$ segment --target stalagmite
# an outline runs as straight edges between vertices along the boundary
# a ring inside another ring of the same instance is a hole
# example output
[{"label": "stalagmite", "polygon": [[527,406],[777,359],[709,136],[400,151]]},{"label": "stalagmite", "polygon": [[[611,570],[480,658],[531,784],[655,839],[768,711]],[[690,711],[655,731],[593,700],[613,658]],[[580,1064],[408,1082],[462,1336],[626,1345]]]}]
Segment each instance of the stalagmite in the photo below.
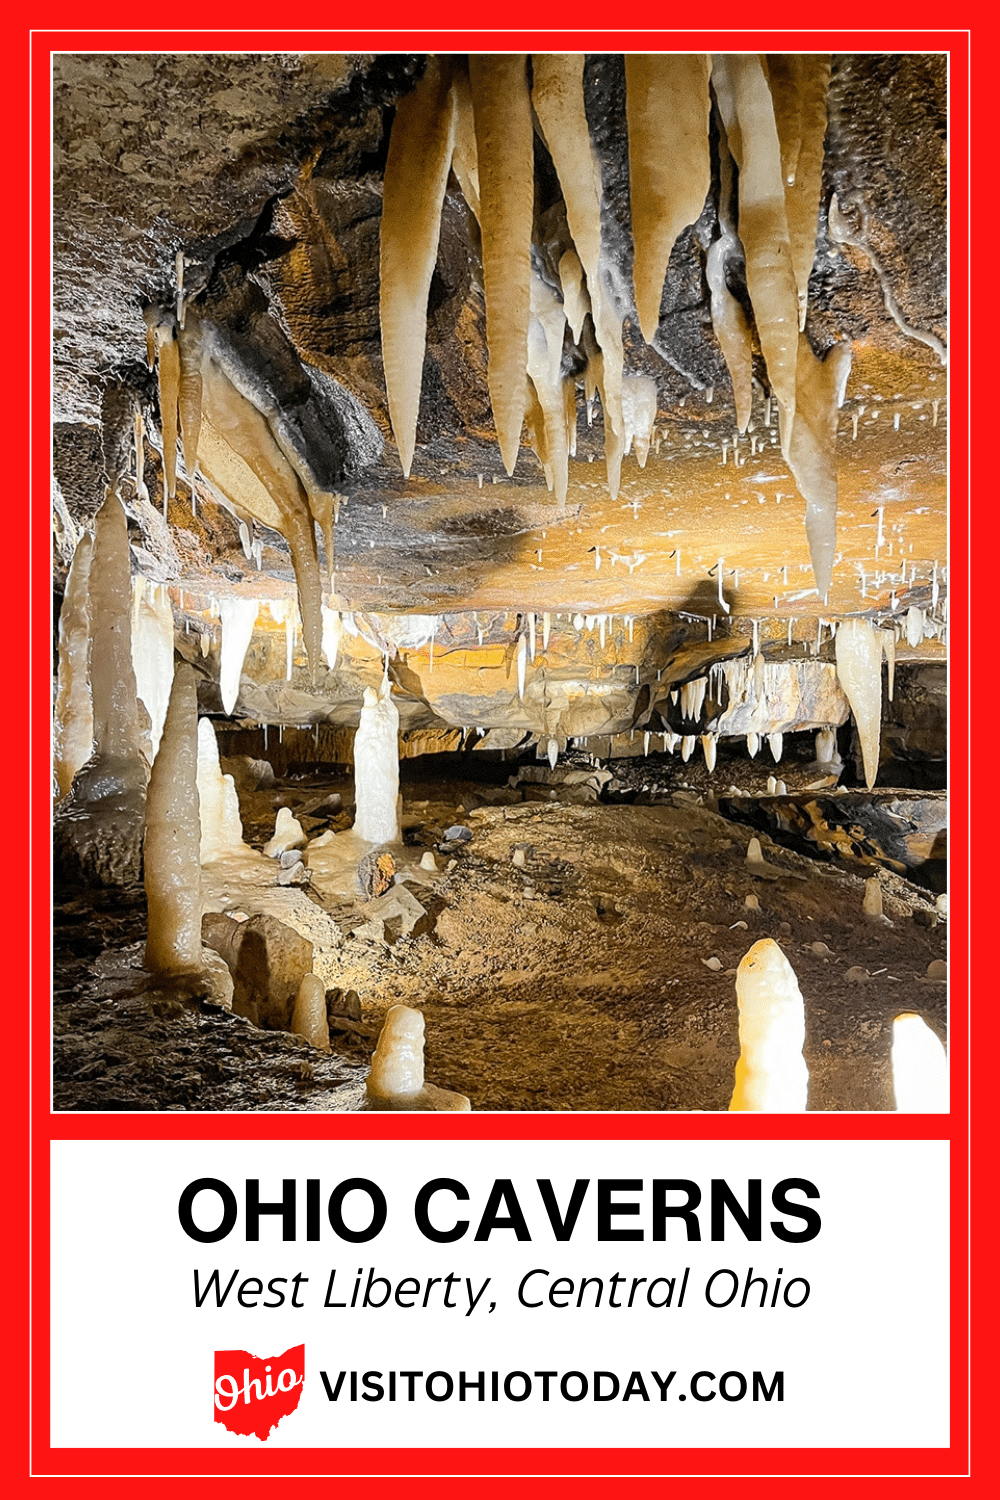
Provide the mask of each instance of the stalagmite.
[{"label": "stalagmite", "polygon": [[947,1055],[938,1037],[921,1017],[912,1013],[902,1013],[894,1019],[891,1055],[895,1103],[897,1112],[929,1113],[949,1111],[949,1084]]},{"label": "stalagmite", "polygon": [[816,732],[815,741],[816,759],[819,764],[828,764],[833,762],[837,756],[837,743],[836,730],[832,727],[827,727]]},{"label": "stalagmite", "polygon": [[518,640],[517,653],[517,667],[518,697],[523,700],[525,683],[527,644],[526,637],[522,634]]},{"label": "stalagmite", "polygon": [[203,717],[198,721],[197,738],[197,784],[200,812],[200,861],[202,865],[234,853],[244,853],[247,848],[243,841],[243,830],[234,778],[221,772],[215,729],[210,719]]},{"label": "stalagmite", "polygon": [[390,682],[384,677],[380,692],[366,687],[354,749],[356,807],[354,833],[364,841],[374,844],[394,843],[401,839],[399,815],[399,758],[398,749],[399,713],[392,700]]},{"label": "stalagmite", "polygon": [[738,966],[736,982],[741,1054],[735,1070],[735,1083],[729,1111],[770,1112],[802,1112],[806,1110],[809,1076],[803,1053],[805,1037],[804,1004],[795,973],[780,947],[772,939],[763,939],[754,944]]},{"label": "stalagmite", "polygon": [[873,876],[866,880],[862,909],[865,916],[870,919],[879,920],[883,919],[883,906],[882,889],[878,876]]},{"label": "stalagmite", "polygon": [[514,473],[525,409],[531,274],[530,251],[534,198],[533,128],[524,54],[471,55],[469,63],[478,163],[488,362],[488,385],[501,454],[508,474]]},{"label": "stalagmite", "polygon": [[289,850],[303,848],[307,842],[307,836],[301,824],[288,807],[280,807],[277,812],[274,836],[264,846],[263,854],[270,858],[279,858],[281,854]]},{"label": "stalagmite", "polygon": [[158,395],[160,411],[164,486],[163,510],[166,516],[167,501],[176,495],[176,466],[178,431],[178,405],[181,373],[177,331],[173,318],[164,315],[154,328],[157,353]]},{"label": "stalagmite", "polygon": [[635,248],[633,279],[640,327],[647,344],[652,344],[658,331],[661,297],[671,251],[680,232],[699,218],[709,190],[711,177],[708,124],[710,111],[709,60],[703,53],[630,54],[625,55],[626,96],[632,229]]},{"label": "stalagmite", "polygon": [[168,592],[164,586],[150,586],[144,577],[137,575],[132,581],[131,654],[138,695],[149,715],[151,750],[153,758],[157,752],[173,681],[174,663],[174,630],[173,613]]},{"label": "stalagmite", "polygon": [[716,735],[710,733],[701,736],[701,740],[706,767],[710,774],[714,771],[716,763],[717,739]]},{"label": "stalagmite", "polygon": [[829,54],[773,54],[768,57],[768,69],[780,144],[791,260],[797,288],[800,331],[805,327],[809,278],[815,256],[827,116],[826,102],[832,64]]},{"label": "stalagmite", "polygon": [[91,639],[90,662],[94,752],[74,778],[71,793],[59,806],[55,832],[59,862],[84,879],[104,885],[119,885],[139,877],[145,791],[149,768],[142,754],[137,696],[130,648],[131,626],[130,554],[125,513],[114,491],[109,489],[96,515],[88,590]]},{"label": "stalagmite", "polygon": [[237,597],[230,597],[220,601],[219,610],[221,625],[220,671],[220,691],[225,712],[232,715],[239,694],[242,668],[253,633],[258,613],[258,601]]},{"label": "stalagmite", "polygon": [[796,407],[793,422],[781,411],[782,446],[798,489],[806,503],[805,526],[817,591],[825,599],[829,591],[836,545],[836,527],[838,494],[836,461],[837,413],[843,400],[852,359],[851,345],[844,343],[834,345],[823,360],[816,359],[805,333],[798,336]]},{"label": "stalagmite", "polygon": [[731,150],[740,170],[738,232],[746,253],[746,277],[761,347],[774,395],[778,398],[790,425],[796,410],[796,371],[798,332],[797,290],[791,260],[780,151],[771,95],[761,56],[749,53],[713,58],[713,79]]},{"label": "stalagmite", "polygon": [[384,1110],[467,1111],[472,1107],[467,1097],[424,1083],[424,1018],[421,1012],[403,1005],[394,1005],[389,1009],[373,1055],[367,1086],[367,1095],[370,1108]]},{"label": "stalagmite", "polygon": [[779,731],[768,734],[768,741],[773,759],[776,763],[781,761],[783,746],[783,734]]},{"label": "stalagmite", "polygon": [[852,709],[862,749],[866,783],[869,790],[874,786],[879,767],[882,684],[881,672],[882,646],[880,635],[867,619],[854,618],[841,621],[835,640],[835,651],[838,678]]},{"label": "stalagmite", "polygon": [[90,644],[89,578],[94,536],[86,532],[77,543],[67,577],[59,619],[59,641],[57,685],[54,719],[54,748],[53,769],[57,795],[63,797],[69,792],[75,775],[89,759],[93,750],[94,724],[90,685],[89,654]]},{"label": "stalagmite", "polygon": [[197,697],[195,672],[184,662],[176,670],[160,746],[152,771],[147,794],[144,846],[144,878],[148,910],[148,933],[145,954],[145,966],[153,975],[172,976],[198,973],[201,969],[201,880],[199,850],[201,837],[197,777]]},{"label": "stalagmite", "polygon": [[291,1019],[291,1031],[303,1037],[313,1046],[323,1051],[330,1051],[329,1030],[327,1016],[325,987],[321,979],[314,973],[310,972],[303,977],[297,991]]},{"label": "stalagmite", "polygon": [[184,323],[178,334],[179,374],[178,404],[185,471],[193,492],[197,466],[202,416],[202,341],[200,321],[190,308]]},{"label": "stalagmite", "polygon": [[442,207],[455,140],[456,106],[449,59],[431,57],[422,79],[397,105],[385,169],[380,238],[380,309],[382,348],[390,416],[404,475],[409,478],[414,452],[425,347],[428,295],[437,255]]}]

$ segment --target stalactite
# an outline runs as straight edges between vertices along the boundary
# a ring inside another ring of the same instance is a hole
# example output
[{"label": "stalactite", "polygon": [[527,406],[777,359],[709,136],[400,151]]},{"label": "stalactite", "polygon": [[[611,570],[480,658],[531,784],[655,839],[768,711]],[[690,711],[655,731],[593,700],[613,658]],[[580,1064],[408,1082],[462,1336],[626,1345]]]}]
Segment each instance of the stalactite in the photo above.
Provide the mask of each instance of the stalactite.
[{"label": "stalactite", "polygon": [[583,267],[575,249],[569,247],[560,258],[558,269],[564,309],[575,342],[579,343],[585,318],[590,309],[589,298],[585,287]]},{"label": "stalactite", "polygon": [[896,641],[895,632],[891,629],[883,629],[881,633],[882,647],[887,666],[887,693],[889,701],[893,701],[894,689],[895,663],[895,651]]},{"label": "stalactite", "polygon": [[798,334],[796,411],[788,433],[788,420],[782,408],[781,425],[787,461],[806,505],[805,524],[816,587],[821,598],[826,598],[830,588],[837,533],[836,526],[838,491],[836,458],[837,414],[844,397],[852,359],[851,345],[847,343],[835,344],[821,361],[815,357],[805,334]]},{"label": "stalactite", "polygon": [[252,636],[258,613],[258,601],[235,597],[220,601],[221,635],[220,662],[220,692],[225,713],[232,714],[239,695],[242,667]]},{"label": "stalactite", "polygon": [[792,267],[797,287],[800,332],[805,327],[809,278],[815,256],[827,117],[827,97],[832,63],[829,54],[775,54],[768,57],[770,84],[779,136]]},{"label": "stalactite", "polygon": [[773,391],[782,406],[789,428],[794,418],[796,401],[796,366],[798,351],[798,301],[790,250],[780,152],[772,100],[761,56],[754,54],[715,56],[712,73],[731,151],[740,169],[738,232],[746,253],[746,277],[761,347]]},{"label": "stalactite", "polygon": [[514,473],[526,404],[525,376],[530,310],[530,251],[534,198],[533,129],[524,54],[470,56],[469,62],[479,174],[489,391],[500,450],[508,474]]},{"label": "stalactite", "polygon": [[467,64],[462,58],[454,58],[453,63],[453,105],[455,112],[455,133],[452,166],[468,206],[478,222],[481,213],[478,162],[471,90]]},{"label": "stalactite", "polygon": [[752,412],[752,346],[749,324],[741,304],[729,290],[725,274],[726,264],[740,254],[732,217],[733,165],[724,125],[718,119],[720,181],[719,208],[720,237],[710,246],[706,260],[706,277],[709,288],[712,323],[732,382],[738,430],[745,433]]},{"label": "stalactite", "polygon": [[622,450],[621,383],[624,357],[620,316],[601,275],[601,183],[599,167],[591,143],[584,102],[582,55],[540,54],[533,57],[532,102],[564,196],[569,230],[586,276],[596,347],[589,351],[587,379],[589,401],[595,388],[600,390],[605,430],[605,451],[609,490],[614,499],[618,494]]},{"label": "stalactite", "polygon": [[324,605],[322,609],[322,651],[330,671],[335,670],[338,657],[341,632],[341,617],[339,612]]},{"label": "stalactite", "polygon": [[544,467],[549,488],[553,490],[561,508],[565,505],[568,483],[568,451],[565,395],[560,369],[565,317],[562,306],[551,287],[534,271],[531,277],[530,300],[531,311],[527,339],[527,370],[541,414],[543,429],[542,442],[538,442],[538,413],[532,412],[532,426],[535,432],[535,451]]},{"label": "stalactite", "polygon": [[178,402],[183,455],[186,475],[193,489],[197,467],[202,415],[202,342],[200,321],[193,309],[188,309],[188,314],[177,338],[179,358],[179,381]]},{"label": "stalactite", "polygon": [[[203,367],[203,396],[207,432],[214,432],[250,468],[265,491],[271,515],[277,510],[277,528],[289,544],[297,585],[304,640],[311,673],[315,678],[320,666],[322,631],[322,590],[313,514],[303,482],[279,445],[266,416],[237,390],[216,360],[206,351]],[[263,514],[258,517],[265,525],[274,526],[276,522]],[[211,474],[212,460],[206,451],[206,464]],[[213,457],[226,459],[216,451]]]},{"label": "stalactite", "polygon": [[59,644],[54,729],[53,771],[57,795],[62,798],[70,791],[74,777],[91,756],[94,739],[94,721],[90,683],[90,610],[88,588],[94,540],[88,531],[77,542],[66,580],[58,627]]},{"label": "stalactite", "polygon": [[441,213],[455,141],[456,108],[449,60],[432,57],[419,84],[397,104],[385,170],[380,239],[380,311],[383,358],[390,416],[404,475],[409,477],[413,459],[425,347],[428,296],[438,250]]},{"label": "stalactite", "polygon": [[632,228],[635,250],[633,277],[638,318],[645,342],[652,344],[658,331],[661,300],[669,256],[679,233],[699,218],[709,190],[711,177],[708,136],[709,104],[709,59],[701,53],[631,54],[625,55],[625,68]]},{"label": "stalactite", "polygon": [[178,431],[178,406],[181,372],[176,326],[172,316],[165,315],[155,324],[155,336],[157,352],[158,392],[163,450],[164,496],[164,513],[166,513],[166,502],[176,495],[176,466]]},{"label": "stalactite", "polygon": [[875,785],[879,766],[882,687],[881,675],[882,647],[880,636],[867,619],[846,619],[840,623],[835,640],[837,675],[852,710],[861,743],[866,783],[869,790]]},{"label": "stalactite", "polygon": [[645,469],[657,413],[657,390],[655,381],[650,376],[638,375],[627,375],[622,377],[622,406],[624,453],[628,455],[634,442],[637,460],[640,468]]},{"label": "stalactite", "polygon": [[164,586],[150,586],[142,575],[137,575],[132,581],[131,654],[138,695],[149,715],[151,756],[156,757],[173,681],[174,665],[174,628],[173,613],[168,592]]},{"label": "stalactite", "polygon": [[144,848],[144,875],[148,912],[148,934],[144,961],[151,974],[174,977],[201,971],[201,899],[199,799],[197,785],[197,699],[195,671],[187,664],[181,663],[175,674],[160,748],[152,769],[147,796]]}]

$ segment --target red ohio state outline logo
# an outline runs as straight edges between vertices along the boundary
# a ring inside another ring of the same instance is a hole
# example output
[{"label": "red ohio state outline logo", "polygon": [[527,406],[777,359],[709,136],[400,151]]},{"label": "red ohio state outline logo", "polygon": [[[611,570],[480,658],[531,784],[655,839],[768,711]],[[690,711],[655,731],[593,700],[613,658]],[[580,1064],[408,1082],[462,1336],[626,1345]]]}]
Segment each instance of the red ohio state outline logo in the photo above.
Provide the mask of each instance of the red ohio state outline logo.
[{"label": "red ohio state outline logo", "polygon": [[277,1356],[259,1358],[243,1350],[215,1351],[214,1419],[235,1434],[253,1435],[265,1442],[283,1417],[295,1410],[299,1403],[304,1379],[304,1344],[299,1344]]}]

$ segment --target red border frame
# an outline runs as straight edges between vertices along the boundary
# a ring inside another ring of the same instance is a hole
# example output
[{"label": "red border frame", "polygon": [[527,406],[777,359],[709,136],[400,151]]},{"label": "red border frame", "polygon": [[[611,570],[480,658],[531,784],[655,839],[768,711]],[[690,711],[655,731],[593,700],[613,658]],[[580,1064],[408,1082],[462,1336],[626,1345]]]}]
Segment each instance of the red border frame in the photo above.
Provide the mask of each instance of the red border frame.
[{"label": "red border frame", "polygon": [[[627,1138],[668,1139],[950,1139],[952,1155],[952,1446],[948,1449],[357,1450],[51,1449],[48,1445],[48,1141],[58,1139],[330,1139],[393,1138],[399,1129],[391,1117],[246,1115],[57,1115],[50,1113],[50,897],[48,788],[50,588],[47,500],[49,457],[49,57],[52,50],[467,50],[558,49],[605,51],[661,48],[675,36],[684,48],[783,49],[852,51],[947,50],[951,53],[951,296],[953,313],[950,367],[951,599],[957,626],[950,677],[955,751],[970,720],[969,661],[963,655],[973,579],[969,541],[969,329],[970,33],[920,28],[919,6],[910,5],[896,30],[783,30],[773,25],[765,31],[725,29],[679,31],[594,29],[462,31],[466,10],[455,7],[456,30],[239,31],[193,29],[162,32],[110,29],[16,32],[30,47],[31,103],[32,352],[31,517],[30,623],[33,642],[31,730],[32,800],[32,1032],[29,1040],[26,1014],[17,1016],[31,1045],[32,1247],[30,1268],[35,1311],[31,1389],[35,1424],[29,1460],[31,1474],[89,1489],[102,1476],[146,1476],[151,1486],[165,1476],[390,1475],[477,1475],[491,1488],[505,1476],[689,1476],[711,1485],[713,1476],[742,1476],[757,1491],[774,1476],[825,1478],[869,1475],[942,1481],[969,1475],[969,1417],[978,1411],[980,1436],[992,1379],[989,1343],[979,1336],[977,1409],[969,1403],[968,1078],[953,1064],[950,1118],[864,1115],[774,1117],[691,1115],[493,1115],[408,1117],[407,1136],[420,1139]],[[971,934],[968,829],[970,778],[968,757],[952,758],[952,799],[960,814],[952,829],[951,1056],[970,1059],[968,938]],[[8,534],[28,552],[28,516],[9,504]],[[977,149],[977,181],[986,184],[986,138],[992,126],[983,103]],[[984,1113],[977,1119],[977,1161],[982,1171],[993,1128]],[[974,1486],[1000,1471],[983,1441]],[[11,1401],[24,1401],[23,1370],[13,1361]],[[27,1348],[28,1298],[17,1309]],[[993,59],[992,36],[977,30],[976,40]],[[987,890],[980,885],[976,916],[986,917]],[[7,1472],[24,1476],[19,1449]],[[983,536],[983,509],[976,509],[977,540]],[[450,22],[440,3],[435,8],[439,27]],[[22,1135],[29,1112],[14,1116]],[[24,303],[11,310],[28,324]],[[995,1319],[984,1303],[976,1315]],[[24,386],[7,394],[25,400]]]}]

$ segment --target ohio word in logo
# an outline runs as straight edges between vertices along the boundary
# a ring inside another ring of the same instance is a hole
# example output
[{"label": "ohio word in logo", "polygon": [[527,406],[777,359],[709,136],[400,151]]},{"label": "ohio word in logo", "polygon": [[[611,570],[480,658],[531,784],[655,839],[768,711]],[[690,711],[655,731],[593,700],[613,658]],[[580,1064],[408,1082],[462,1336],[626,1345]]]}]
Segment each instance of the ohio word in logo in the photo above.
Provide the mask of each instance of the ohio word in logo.
[{"label": "ohio word in logo", "polygon": [[214,1418],[232,1432],[243,1435],[254,1435],[264,1442],[283,1417],[295,1410],[299,1402],[304,1378],[304,1345],[297,1345],[278,1356],[258,1358],[243,1350],[225,1350],[215,1352]]}]

